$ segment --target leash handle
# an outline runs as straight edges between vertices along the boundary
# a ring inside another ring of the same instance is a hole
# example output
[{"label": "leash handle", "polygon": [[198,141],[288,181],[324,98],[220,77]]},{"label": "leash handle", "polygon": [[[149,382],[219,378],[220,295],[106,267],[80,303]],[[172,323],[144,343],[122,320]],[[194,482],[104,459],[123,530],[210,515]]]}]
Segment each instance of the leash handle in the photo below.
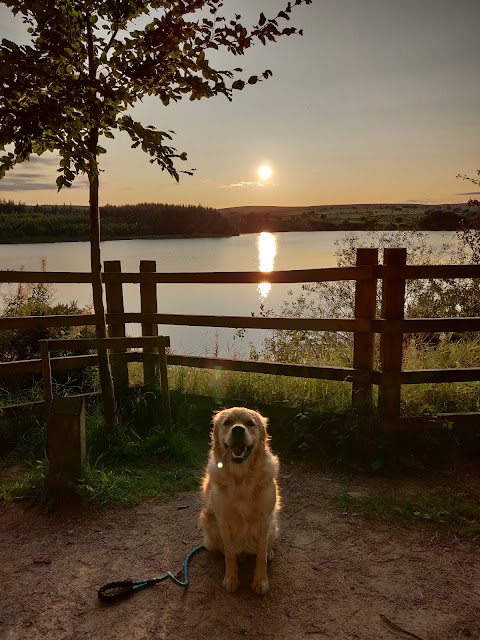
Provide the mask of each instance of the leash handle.
[{"label": "leash handle", "polygon": [[98,589],[98,598],[105,603],[112,603],[127,597],[139,590],[162,582],[168,579],[175,583],[179,587],[187,587],[189,583],[188,570],[189,562],[193,555],[205,548],[202,544],[193,549],[185,558],[183,568],[183,582],[169,571],[161,577],[142,580],[126,580],[109,582]]},{"label": "leash handle", "polygon": [[163,579],[149,579],[147,580],[133,580],[113,581],[102,586],[98,591],[98,596],[101,601],[109,603],[125,598],[133,593],[137,590],[150,586]]}]

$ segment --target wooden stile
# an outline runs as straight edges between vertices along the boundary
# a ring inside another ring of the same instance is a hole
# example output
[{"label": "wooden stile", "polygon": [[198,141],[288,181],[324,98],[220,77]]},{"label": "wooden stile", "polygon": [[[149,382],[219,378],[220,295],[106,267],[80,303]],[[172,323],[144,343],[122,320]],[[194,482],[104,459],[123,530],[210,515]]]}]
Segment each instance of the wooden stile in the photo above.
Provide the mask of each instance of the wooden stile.
[{"label": "wooden stile", "polygon": [[[384,265],[391,267],[399,267],[398,271],[391,269],[389,277],[383,279],[382,288],[382,304],[381,317],[385,320],[396,320],[404,318],[405,282],[400,269],[406,265],[406,249],[386,248],[384,252]],[[380,355],[382,372],[400,372],[402,368],[403,342],[403,332],[394,333],[382,333],[380,340]],[[400,415],[401,386],[400,381],[393,378],[387,383],[386,378],[382,377],[379,387],[379,412],[382,417],[395,417]]]},{"label": "wooden stile", "polygon": [[[377,278],[369,280],[360,280],[356,282],[355,297],[355,319],[365,319],[370,320],[375,318],[376,310]],[[354,345],[353,368],[369,371],[374,369],[374,358],[375,334],[371,331],[368,332],[354,332]],[[357,379],[352,383],[352,407],[361,412],[366,412],[372,410],[373,398],[373,387],[371,381],[365,383]],[[356,251],[356,266],[378,265],[378,248],[362,248]]]},{"label": "wooden stile", "polygon": [[[106,282],[105,286],[106,294],[106,301],[107,313],[120,314],[124,314],[123,287],[122,283],[110,282]],[[111,358],[111,366],[114,384],[116,391],[123,393],[129,388],[128,365],[126,359],[119,356]],[[125,326],[125,322],[117,321],[118,322],[108,324],[108,337],[123,337],[126,335]],[[105,272],[121,273],[121,263],[118,259],[114,261],[104,261],[104,268]],[[111,350],[111,354],[123,353],[122,349],[115,348]]]},{"label": "wooden stile", "polygon": [[47,417],[48,417],[53,399],[53,391],[50,356],[48,340],[40,340],[39,342],[41,357],[44,392],[45,410]]},{"label": "wooden stile", "polygon": [[[134,356],[138,355],[143,357],[145,362],[150,362],[154,356],[150,348],[155,344],[158,351],[157,362],[160,373],[160,380],[162,392],[162,401],[167,438],[172,436],[172,423],[169,392],[166,349],[170,346],[170,336],[153,336],[129,337],[119,336],[121,337],[95,338],[89,338],[66,340],[57,339],[40,341],[40,349],[42,356],[41,362],[44,381],[44,396],[47,419],[52,406],[53,398],[51,371],[50,351],[65,349],[79,349],[90,348],[115,350],[117,352],[121,351],[127,362],[129,355]],[[127,354],[122,352],[128,347],[141,347],[150,349],[150,354]],[[77,398],[80,396],[71,396]]]},{"label": "wooden stile", "polygon": [[[157,290],[155,282],[140,282],[141,313],[157,313]],[[158,375],[158,363],[147,359],[143,364],[144,380],[144,385],[155,385]],[[158,325],[148,322],[142,322],[141,326],[142,330],[142,336],[158,336]],[[156,261],[150,260],[142,260],[140,263],[140,273],[152,273],[156,272]],[[144,353],[152,353],[158,349],[148,346],[143,349]]]}]

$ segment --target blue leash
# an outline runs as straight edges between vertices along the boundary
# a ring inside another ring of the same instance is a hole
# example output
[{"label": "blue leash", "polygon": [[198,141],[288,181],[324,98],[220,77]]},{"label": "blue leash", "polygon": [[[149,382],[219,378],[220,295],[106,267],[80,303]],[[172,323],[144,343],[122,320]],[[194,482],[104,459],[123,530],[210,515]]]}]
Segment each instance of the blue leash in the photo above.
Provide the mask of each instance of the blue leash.
[{"label": "blue leash", "polygon": [[165,581],[169,579],[180,587],[187,587],[189,583],[188,570],[189,563],[191,559],[196,553],[205,548],[203,545],[199,545],[190,551],[186,557],[183,566],[183,581],[179,580],[176,576],[169,571],[160,577],[141,580],[127,580],[110,582],[102,586],[98,591],[98,596],[101,601],[107,603],[111,603],[124,598],[132,594],[141,589],[155,585]]}]

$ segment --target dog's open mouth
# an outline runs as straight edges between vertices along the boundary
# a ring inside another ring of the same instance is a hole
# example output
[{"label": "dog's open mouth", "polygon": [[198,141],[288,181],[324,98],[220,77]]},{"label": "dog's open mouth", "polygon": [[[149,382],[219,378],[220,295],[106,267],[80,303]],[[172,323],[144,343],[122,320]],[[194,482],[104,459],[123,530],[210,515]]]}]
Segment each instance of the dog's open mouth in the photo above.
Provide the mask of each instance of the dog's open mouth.
[{"label": "dog's open mouth", "polygon": [[240,463],[247,459],[253,449],[253,445],[248,448],[244,443],[240,443],[230,446],[225,443],[224,442],[225,452],[222,459],[223,465],[231,461],[235,463]]}]

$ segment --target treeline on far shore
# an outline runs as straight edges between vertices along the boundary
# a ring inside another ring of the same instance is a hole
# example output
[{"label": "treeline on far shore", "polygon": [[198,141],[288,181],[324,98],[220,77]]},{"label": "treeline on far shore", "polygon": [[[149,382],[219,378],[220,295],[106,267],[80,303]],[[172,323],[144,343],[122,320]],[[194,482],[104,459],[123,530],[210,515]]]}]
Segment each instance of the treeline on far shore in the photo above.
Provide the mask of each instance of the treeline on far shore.
[{"label": "treeline on far shore", "polygon": [[[100,208],[102,240],[108,240],[165,236],[233,236],[238,232],[226,216],[216,209],[192,205],[176,205],[149,203],[143,203],[132,205],[107,205]],[[0,200],[0,243],[39,242],[80,241],[89,239],[89,207],[30,205]]]},{"label": "treeline on far shore", "polygon": [[[219,210],[198,205],[177,205],[153,203],[142,203],[129,205],[107,205],[100,208],[102,240],[168,237],[217,237],[238,235],[243,233],[303,231],[398,230],[454,230],[464,227],[480,228],[480,212],[477,207],[465,207],[442,205],[432,208],[420,205],[405,207],[374,205],[335,207],[322,206],[286,211],[276,207],[268,208],[259,207],[252,212],[237,210]],[[0,243],[56,242],[67,241],[85,241],[89,239],[89,207],[70,206],[28,205],[0,199]]]}]

